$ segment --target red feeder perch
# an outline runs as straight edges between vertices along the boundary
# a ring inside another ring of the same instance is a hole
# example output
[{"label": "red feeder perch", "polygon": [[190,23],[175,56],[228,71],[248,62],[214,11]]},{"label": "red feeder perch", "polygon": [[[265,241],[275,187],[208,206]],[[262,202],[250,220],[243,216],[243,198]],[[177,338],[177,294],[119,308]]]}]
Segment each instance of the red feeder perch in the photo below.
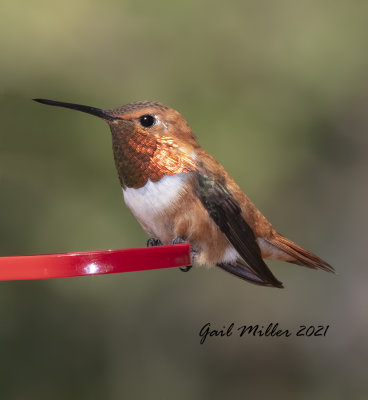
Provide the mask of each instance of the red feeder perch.
[{"label": "red feeder perch", "polygon": [[68,277],[96,275],[147,270],[165,268],[181,267],[191,265],[190,249],[190,245],[186,243],[182,244],[144,248],[109,250],[60,253],[40,255],[5,257],[0,257],[0,280],[17,280],[40,279]]}]

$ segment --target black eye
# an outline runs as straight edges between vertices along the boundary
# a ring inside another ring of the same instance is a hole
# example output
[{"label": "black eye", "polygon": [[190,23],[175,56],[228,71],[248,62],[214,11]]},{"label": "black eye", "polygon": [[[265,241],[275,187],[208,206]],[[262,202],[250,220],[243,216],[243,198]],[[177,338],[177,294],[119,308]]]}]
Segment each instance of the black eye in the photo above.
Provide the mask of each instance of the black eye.
[{"label": "black eye", "polygon": [[153,126],[155,124],[156,120],[156,119],[153,115],[147,114],[143,115],[139,118],[139,120],[140,124],[144,127],[148,128]]}]

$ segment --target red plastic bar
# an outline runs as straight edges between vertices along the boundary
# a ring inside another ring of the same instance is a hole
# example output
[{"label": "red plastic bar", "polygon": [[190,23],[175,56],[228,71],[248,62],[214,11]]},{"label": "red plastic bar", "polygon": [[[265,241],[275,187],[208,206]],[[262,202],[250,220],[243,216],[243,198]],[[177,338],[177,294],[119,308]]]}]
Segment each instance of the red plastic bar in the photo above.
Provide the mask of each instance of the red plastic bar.
[{"label": "red plastic bar", "polygon": [[17,280],[40,279],[96,275],[126,272],[155,269],[177,267],[191,265],[190,248],[190,244],[179,244],[175,245],[163,246],[145,248],[122,249],[112,250],[90,251],[25,256],[0,257],[0,280]]}]

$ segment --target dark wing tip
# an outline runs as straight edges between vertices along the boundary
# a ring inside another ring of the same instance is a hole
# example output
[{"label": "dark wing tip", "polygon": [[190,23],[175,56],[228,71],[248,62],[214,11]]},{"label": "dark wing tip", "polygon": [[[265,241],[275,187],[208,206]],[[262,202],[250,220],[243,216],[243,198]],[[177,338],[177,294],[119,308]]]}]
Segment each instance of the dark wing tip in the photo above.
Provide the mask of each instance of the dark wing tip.
[{"label": "dark wing tip", "polygon": [[[250,281],[258,280],[258,283],[268,284],[277,287],[282,287],[282,283],[276,279],[263,260],[260,249],[256,241],[254,233],[251,228],[241,215],[241,210],[240,206],[228,189],[214,178],[198,171],[197,178],[196,193],[209,215],[217,225],[245,263],[236,262],[232,265],[226,263],[222,268],[233,274]],[[249,279],[251,273],[253,278]]]},{"label": "dark wing tip", "polygon": [[271,279],[265,279],[261,278],[257,275],[246,265],[240,260],[238,260],[234,263],[220,263],[216,265],[225,271],[230,273],[248,282],[258,285],[263,286],[280,288],[284,288],[283,284],[274,277]]}]

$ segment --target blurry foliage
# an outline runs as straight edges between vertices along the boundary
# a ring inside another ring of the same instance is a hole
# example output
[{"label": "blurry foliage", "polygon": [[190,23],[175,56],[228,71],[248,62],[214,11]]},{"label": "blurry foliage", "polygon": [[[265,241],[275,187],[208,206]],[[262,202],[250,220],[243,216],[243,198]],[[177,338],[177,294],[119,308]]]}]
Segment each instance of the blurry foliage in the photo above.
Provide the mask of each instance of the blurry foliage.
[{"label": "blurry foliage", "polygon": [[[367,294],[367,164],[368,92],[367,71],[368,3],[360,1],[226,1],[187,1],[179,3],[164,1],[3,1],[0,16],[0,255],[142,246],[147,238],[123,203],[113,162],[108,126],[93,117],[30,102],[35,96],[111,108],[139,99],[158,100],[179,110],[189,122],[202,145],[221,162],[279,230],[324,258],[337,268],[336,276],[275,262],[270,264],[287,289],[277,290],[256,288],[219,271],[194,270],[184,275],[176,270],[50,281],[0,283],[0,398],[5,399],[65,399],[180,398],[269,397],[291,399],[365,398],[367,392],[366,373],[368,320],[366,316]],[[207,321],[219,329],[229,323],[243,324],[279,322],[283,328],[295,330],[299,324],[331,324],[328,338],[215,338],[200,347],[198,332]]]}]

